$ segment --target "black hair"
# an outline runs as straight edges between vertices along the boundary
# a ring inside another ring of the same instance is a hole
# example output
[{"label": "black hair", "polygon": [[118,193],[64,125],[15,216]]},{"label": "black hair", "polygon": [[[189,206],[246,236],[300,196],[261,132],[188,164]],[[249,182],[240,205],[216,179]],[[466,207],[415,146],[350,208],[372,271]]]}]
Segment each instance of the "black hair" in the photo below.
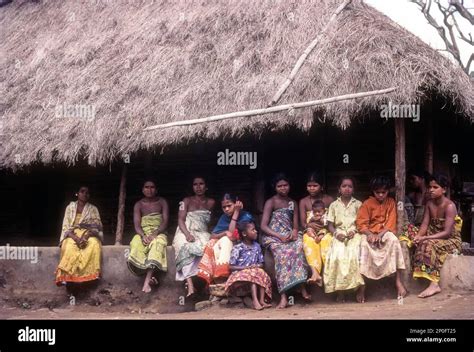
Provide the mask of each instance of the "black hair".
[{"label": "black hair", "polygon": [[447,188],[450,186],[450,182],[449,179],[446,174],[440,173],[435,173],[432,175],[430,175],[428,183],[429,182],[434,181],[443,188]]},{"label": "black hair", "polygon": [[76,197],[77,197],[79,192],[80,192],[81,188],[87,188],[90,194],[90,188],[87,184],[83,183],[79,183],[79,185],[80,186],[76,187],[76,191],[74,192]]},{"label": "black hair", "polygon": [[142,186],[143,188],[145,184],[145,183],[150,182],[154,184],[155,186],[156,187],[157,187],[157,183],[155,179],[152,177],[146,177],[143,179]]},{"label": "black hair", "polygon": [[325,205],[323,201],[318,199],[316,200],[312,203],[312,209],[319,208],[324,208],[325,210]]},{"label": "black hair", "polygon": [[287,182],[290,183],[290,181],[289,179],[284,173],[280,172],[281,173],[277,173],[273,178],[271,184],[272,184],[272,188],[275,189],[276,186],[279,181],[283,181],[282,180]]},{"label": "black hair", "polygon": [[392,184],[390,179],[387,177],[382,175],[378,175],[378,176],[373,177],[370,182],[370,187],[371,191],[374,191],[378,189],[383,188],[387,190],[390,190],[391,184]]},{"label": "black hair", "polygon": [[353,187],[355,187],[356,183],[354,178],[351,176],[343,176],[341,177],[340,177],[338,185],[339,185],[339,187],[341,186],[343,181],[346,180],[350,180],[352,183]]},{"label": "black hair", "polygon": [[196,175],[192,176],[192,177],[190,181],[192,185],[193,182],[194,184],[194,180],[199,178],[203,180],[205,184],[206,183],[207,185],[207,182],[206,177],[205,177],[202,175]]},{"label": "black hair", "polygon": [[237,229],[239,234],[242,240],[243,238],[243,232],[246,231],[247,227],[251,224],[253,224],[255,227],[255,222],[253,221],[242,221],[237,224]]},{"label": "black hair", "polygon": [[416,176],[424,179],[425,183],[428,183],[430,180],[431,174],[428,172],[422,169],[412,169],[408,171],[407,175],[410,176]]},{"label": "black hair", "polygon": [[236,202],[237,198],[235,195],[232,195],[228,193],[225,193],[221,199],[221,202],[226,201],[230,201],[234,203]]},{"label": "black hair", "polygon": [[312,182],[318,183],[318,184],[322,186],[322,180],[321,176],[318,172],[314,171],[310,171],[312,172],[308,173],[306,180],[307,183]]}]

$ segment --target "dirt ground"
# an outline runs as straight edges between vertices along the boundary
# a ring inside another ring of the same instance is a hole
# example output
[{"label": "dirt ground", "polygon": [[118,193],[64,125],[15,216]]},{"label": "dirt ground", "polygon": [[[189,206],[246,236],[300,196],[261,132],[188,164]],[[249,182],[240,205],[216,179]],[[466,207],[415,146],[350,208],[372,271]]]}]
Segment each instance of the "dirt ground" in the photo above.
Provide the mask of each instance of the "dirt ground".
[{"label": "dirt ground", "polygon": [[95,306],[89,302],[75,305],[60,304],[55,307],[41,307],[24,303],[20,304],[3,303],[0,309],[0,319],[282,319],[445,319],[474,319],[474,292],[446,292],[427,299],[420,299],[414,294],[408,295],[400,305],[396,299],[387,299],[372,301],[361,304],[351,301],[340,303],[330,301],[306,303],[298,302],[286,309],[280,310],[273,308],[257,311],[238,305],[228,305],[217,304],[201,311],[191,311],[192,307],[178,314],[175,309],[169,309],[170,313],[163,313],[163,309],[157,309],[151,304],[131,304],[103,305]]}]

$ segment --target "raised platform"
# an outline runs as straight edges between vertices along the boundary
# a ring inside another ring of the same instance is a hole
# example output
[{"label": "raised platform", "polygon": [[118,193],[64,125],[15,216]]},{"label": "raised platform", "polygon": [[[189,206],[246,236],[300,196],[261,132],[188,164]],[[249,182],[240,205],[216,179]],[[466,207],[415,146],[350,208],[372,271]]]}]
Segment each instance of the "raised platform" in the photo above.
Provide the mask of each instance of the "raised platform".
[{"label": "raised platform", "polygon": [[[29,260],[0,260],[0,291],[4,297],[21,297],[30,296],[45,297],[64,296],[65,289],[57,287],[54,282],[54,273],[59,260],[59,247],[38,247],[38,259],[36,263]],[[104,246],[102,254],[102,277],[96,289],[98,291],[108,289],[122,290],[139,294],[144,278],[137,277],[130,273],[126,264],[126,258],[129,250],[129,246]],[[459,290],[461,291],[474,290],[474,257],[461,255],[457,256],[450,255],[443,268],[441,285],[443,289]],[[149,297],[153,299],[157,298],[164,303],[171,305],[179,305],[184,293],[183,282],[175,282],[175,265],[173,249],[170,245],[167,249],[168,263],[168,272],[159,274],[160,286]],[[394,281],[392,277],[375,282],[368,282],[368,295],[378,299],[395,298]],[[413,280],[407,271],[405,278],[408,289],[414,293],[418,293],[428,283],[424,280]],[[267,252],[265,256],[266,269],[272,277],[274,272],[272,255]],[[324,294],[320,288],[312,288],[316,300],[327,300],[329,295]]]}]

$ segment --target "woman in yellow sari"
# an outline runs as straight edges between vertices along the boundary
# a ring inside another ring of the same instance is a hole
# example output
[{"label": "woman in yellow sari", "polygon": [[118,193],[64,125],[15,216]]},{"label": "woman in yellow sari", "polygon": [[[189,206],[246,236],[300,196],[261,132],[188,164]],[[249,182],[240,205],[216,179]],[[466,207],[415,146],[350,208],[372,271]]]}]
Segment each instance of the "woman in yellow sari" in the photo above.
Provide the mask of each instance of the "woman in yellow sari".
[{"label": "woman in yellow sari", "polygon": [[[303,245],[306,260],[311,270],[311,276],[307,283],[316,284],[321,287],[323,282],[322,275],[322,271],[326,256],[331,244],[332,239],[331,235],[320,221],[310,221],[315,218],[315,213],[313,209],[314,202],[322,202],[326,210],[333,201],[332,197],[323,193],[322,180],[319,174],[315,172],[311,172],[308,176],[306,184],[308,195],[299,201],[299,210],[300,222],[304,228]],[[323,224],[326,218],[323,218]]]},{"label": "woman in yellow sari", "polygon": [[158,285],[158,280],[154,276],[155,270],[167,271],[167,259],[166,254],[167,236],[163,233],[167,226],[169,215],[169,210],[167,202],[164,198],[157,196],[157,190],[155,181],[147,180],[144,184],[142,190],[144,197],[134,205],[134,226],[136,233],[130,244],[130,251],[127,262],[129,268],[132,273],[139,276],[146,274],[142,291],[146,293],[151,292],[151,285]]},{"label": "woman in yellow sari", "polygon": [[90,196],[88,187],[82,186],[76,194],[78,200],[67,205],[63,222],[60,240],[60,261],[56,271],[56,283],[58,286],[70,283],[78,283],[96,280],[100,277],[101,243],[103,240],[102,225],[98,209],[93,205],[88,202]]}]

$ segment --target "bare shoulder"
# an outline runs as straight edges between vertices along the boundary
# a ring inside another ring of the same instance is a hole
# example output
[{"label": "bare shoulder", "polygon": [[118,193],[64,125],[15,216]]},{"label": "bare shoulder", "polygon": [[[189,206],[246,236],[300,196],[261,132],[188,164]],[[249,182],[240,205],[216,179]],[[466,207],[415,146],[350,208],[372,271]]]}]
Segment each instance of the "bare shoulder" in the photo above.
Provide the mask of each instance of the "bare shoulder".
[{"label": "bare shoulder", "polygon": [[445,205],[444,205],[446,210],[454,210],[458,211],[457,210],[455,203],[451,200],[447,198],[446,197]]},{"label": "bare shoulder", "polygon": [[161,205],[167,205],[168,203],[166,199],[162,197],[160,197],[159,196],[158,201]]},{"label": "bare shoulder", "polygon": [[266,200],[265,203],[264,207],[266,208],[268,207],[272,207],[273,209],[274,203],[274,196],[272,196],[272,197]]},{"label": "bare shoulder", "polygon": [[209,209],[210,209],[214,208],[216,202],[215,199],[211,198],[208,198],[208,203]]},{"label": "bare shoulder", "polygon": [[328,206],[334,201],[334,197],[330,196],[332,195],[324,194],[322,199],[324,203],[325,203],[327,207]]},{"label": "bare shoulder", "polygon": [[299,207],[304,209],[307,210],[311,208],[311,204],[310,197],[308,196],[306,196],[300,200],[299,203]]},{"label": "bare shoulder", "polygon": [[187,205],[191,202],[191,197],[187,197],[183,198],[182,202]]}]

